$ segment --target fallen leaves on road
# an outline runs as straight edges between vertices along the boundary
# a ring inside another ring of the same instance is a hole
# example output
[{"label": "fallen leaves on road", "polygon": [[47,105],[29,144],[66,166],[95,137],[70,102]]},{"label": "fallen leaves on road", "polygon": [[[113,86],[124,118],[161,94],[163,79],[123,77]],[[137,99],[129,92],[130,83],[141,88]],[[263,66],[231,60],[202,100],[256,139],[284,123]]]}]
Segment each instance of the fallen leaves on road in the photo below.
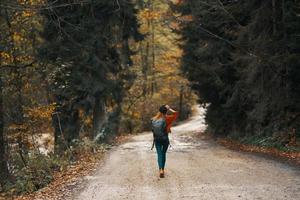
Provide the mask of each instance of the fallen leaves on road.
[{"label": "fallen leaves on road", "polygon": [[79,184],[83,182],[82,177],[90,173],[95,170],[97,165],[103,156],[104,151],[97,151],[97,152],[84,155],[81,155],[80,159],[73,164],[69,166],[67,170],[54,174],[54,179],[49,185],[44,188],[33,193],[13,198],[19,200],[31,200],[35,199],[50,200],[58,200],[65,199],[72,196],[72,192]]},{"label": "fallen leaves on road", "polygon": [[298,165],[300,165],[300,152],[291,152],[281,151],[275,148],[271,148],[258,146],[242,144],[240,142],[230,139],[226,138],[222,138],[217,140],[218,143],[230,149],[247,152],[261,153],[272,156],[284,159],[286,159],[295,163]]},{"label": "fallen leaves on road", "polygon": [[[11,199],[20,200],[62,200],[69,199],[75,194],[73,194],[75,190],[78,190],[83,187],[83,183],[84,181],[83,177],[91,173],[96,170],[99,163],[103,160],[105,149],[101,149],[94,152],[87,153],[85,154],[81,154],[79,159],[72,165],[69,166],[67,170],[54,174],[54,179],[49,185],[44,188],[33,193],[20,196]],[[112,144],[117,145],[125,142],[131,137],[128,135],[121,135],[116,137],[115,137]]]}]

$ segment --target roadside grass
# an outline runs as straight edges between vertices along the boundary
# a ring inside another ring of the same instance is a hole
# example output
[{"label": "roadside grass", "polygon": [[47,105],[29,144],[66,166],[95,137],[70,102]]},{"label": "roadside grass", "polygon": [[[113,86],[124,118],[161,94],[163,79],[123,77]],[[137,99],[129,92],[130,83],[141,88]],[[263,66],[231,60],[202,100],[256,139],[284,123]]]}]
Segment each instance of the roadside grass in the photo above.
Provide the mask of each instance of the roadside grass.
[{"label": "roadside grass", "polygon": [[292,143],[286,140],[282,140],[277,137],[268,137],[256,136],[246,137],[240,138],[227,136],[222,138],[217,138],[217,143],[222,145],[228,148],[233,150],[246,152],[257,153],[274,157],[289,161],[299,166],[300,166],[300,144],[295,141],[300,141],[297,137],[296,140]]},{"label": "roadside grass", "polygon": [[[300,145],[296,144],[294,145],[290,145],[288,142],[280,140],[278,138],[271,136],[264,137],[260,136],[249,136],[251,137],[246,137],[238,139],[242,144],[258,146],[260,147],[273,148],[277,149],[281,151],[288,152],[300,152]],[[300,141],[300,138],[297,138],[297,141]]]}]

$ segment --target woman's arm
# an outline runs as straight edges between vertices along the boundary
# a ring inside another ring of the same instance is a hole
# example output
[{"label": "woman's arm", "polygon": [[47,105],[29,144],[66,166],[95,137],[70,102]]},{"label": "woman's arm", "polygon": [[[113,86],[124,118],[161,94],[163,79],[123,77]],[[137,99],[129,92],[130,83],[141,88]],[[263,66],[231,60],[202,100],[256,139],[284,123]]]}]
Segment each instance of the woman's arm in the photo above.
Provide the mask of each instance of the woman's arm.
[{"label": "woman's arm", "polygon": [[172,122],[176,120],[178,116],[179,113],[176,111],[170,108],[170,106],[166,105],[166,108],[173,113],[170,115],[166,115],[166,122],[167,126],[166,129],[167,133],[170,133],[171,132],[171,128],[170,130]]},{"label": "woman's arm", "polygon": [[173,113],[176,113],[178,111],[173,110],[169,105],[166,105],[166,108]]},{"label": "woman's arm", "polygon": [[171,108],[169,105],[166,105],[166,108],[174,114],[168,115],[166,117],[167,121],[167,125],[171,124],[171,123],[177,119],[179,113]]}]

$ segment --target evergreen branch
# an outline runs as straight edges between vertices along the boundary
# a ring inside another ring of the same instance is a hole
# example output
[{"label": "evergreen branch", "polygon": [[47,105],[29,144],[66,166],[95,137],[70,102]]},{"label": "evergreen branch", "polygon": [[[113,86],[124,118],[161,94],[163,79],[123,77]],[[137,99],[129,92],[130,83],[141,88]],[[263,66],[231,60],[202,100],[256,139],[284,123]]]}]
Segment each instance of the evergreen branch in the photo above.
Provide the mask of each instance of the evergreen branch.
[{"label": "evergreen branch", "polygon": [[3,69],[23,69],[28,67],[32,67],[37,61],[34,61],[28,64],[22,65],[0,65],[0,70]]},{"label": "evergreen branch", "polygon": [[[250,52],[244,48],[235,44],[229,40],[218,35],[214,33],[213,33],[207,29],[203,28],[200,24],[198,27],[204,32],[208,34],[209,35],[213,36],[213,37],[223,41],[230,45],[231,46],[241,50],[242,51],[248,55],[252,57],[253,57],[257,58],[258,56],[251,52]],[[181,15],[177,16],[173,16],[173,19],[171,20],[176,20],[180,23],[182,23],[186,21],[179,19],[183,16]],[[161,25],[167,25],[171,30],[175,30],[176,31],[174,28],[170,27],[168,22],[166,22]]]},{"label": "evergreen branch", "polygon": [[234,22],[239,26],[242,26],[232,14],[225,8],[223,3],[219,0],[218,1],[220,5],[222,10],[226,13],[227,13],[227,15],[231,17]]},{"label": "evergreen branch", "polygon": [[241,50],[242,51],[252,57],[253,57],[257,58],[258,56],[253,53],[250,52],[244,48],[235,44],[229,40],[218,35],[213,33],[210,31],[204,28],[200,25],[199,28],[204,32],[216,38],[225,42],[231,46]]}]

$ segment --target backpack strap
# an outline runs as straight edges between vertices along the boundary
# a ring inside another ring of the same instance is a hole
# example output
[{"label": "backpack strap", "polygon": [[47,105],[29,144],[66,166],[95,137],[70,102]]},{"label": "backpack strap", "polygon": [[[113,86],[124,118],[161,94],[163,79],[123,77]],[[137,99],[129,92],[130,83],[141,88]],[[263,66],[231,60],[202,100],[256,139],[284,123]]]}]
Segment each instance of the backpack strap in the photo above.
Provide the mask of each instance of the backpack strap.
[{"label": "backpack strap", "polygon": [[[154,142],[154,138],[153,136],[153,141],[152,145],[151,150],[153,150],[155,141]],[[152,119],[150,121],[152,127],[152,125],[153,120]],[[153,129],[150,130],[153,132]]]},{"label": "backpack strap", "polygon": [[153,138],[153,142],[152,145],[151,150],[153,150],[155,142]]}]

